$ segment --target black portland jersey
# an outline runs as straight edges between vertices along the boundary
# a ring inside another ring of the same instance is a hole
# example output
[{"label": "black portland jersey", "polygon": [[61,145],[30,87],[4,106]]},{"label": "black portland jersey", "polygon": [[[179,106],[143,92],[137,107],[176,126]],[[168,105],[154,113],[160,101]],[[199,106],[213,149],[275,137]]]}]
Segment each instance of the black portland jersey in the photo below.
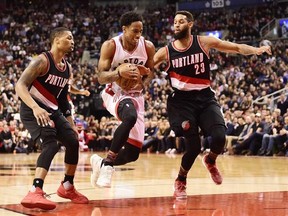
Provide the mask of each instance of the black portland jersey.
[{"label": "black portland jersey", "polygon": [[174,42],[172,42],[166,47],[168,54],[168,63],[166,71],[168,72],[169,77],[171,84],[171,86],[175,89],[186,91],[195,90],[200,90],[206,88],[210,86],[210,64],[209,55],[201,47],[198,36],[194,35],[195,36],[191,36],[191,42],[189,46],[185,49],[178,49],[174,46]]},{"label": "black portland jersey", "polygon": [[57,110],[58,108],[58,100],[57,100],[59,96],[65,87],[67,88],[68,82],[70,77],[70,73],[69,68],[67,63],[63,58],[63,61],[65,65],[63,69],[58,68],[55,63],[51,53],[49,52],[45,52],[43,53],[48,60],[48,64],[47,71],[43,76],[37,77],[32,84],[29,91],[32,96],[36,101],[40,102],[46,106],[48,108],[52,108],[50,109]]}]

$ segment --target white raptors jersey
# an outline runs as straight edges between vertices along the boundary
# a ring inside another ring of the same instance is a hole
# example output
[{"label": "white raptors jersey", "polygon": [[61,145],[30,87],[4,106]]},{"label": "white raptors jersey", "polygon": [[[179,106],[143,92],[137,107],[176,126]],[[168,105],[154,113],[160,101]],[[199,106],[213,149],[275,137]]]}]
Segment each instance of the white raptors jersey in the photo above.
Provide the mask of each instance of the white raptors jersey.
[{"label": "white raptors jersey", "polygon": [[141,36],[138,43],[137,47],[131,52],[124,50],[123,45],[122,47],[121,41],[122,35],[120,35],[113,38],[112,38],[114,41],[116,45],[116,49],[114,55],[111,65],[111,70],[115,70],[118,66],[124,63],[129,63],[134,64],[141,65],[145,66],[148,56],[146,50],[145,41],[144,37]]},{"label": "white raptors jersey", "polygon": [[[120,87],[114,81],[111,87],[111,84],[107,84],[105,89],[101,92],[101,96],[103,100],[104,104],[106,108],[111,114],[119,119],[117,115],[117,111],[119,103],[123,100],[128,98],[132,100],[136,109],[137,113],[137,120],[134,126],[130,131],[128,141],[131,144],[140,148],[141,148],[144,140],[145,125],[144,120],[144,112],[145,114],[144,105],[144,98],[142,92],[136,92],[132,90],[128,92],[122,91]],[[144,37],[141,36],[138,43],[136,48],[131,52],[126,51],[121,44],[121,39],[122,35],[112,38],[116,44],[116,48],[113,59],[111,63],[111,70],[115,70],[118,66],[124,63],[129,63],[134,64],[141,65],[145,66],[148,56],[146,50],[145,41]]]},{"label": "white raptors jersey", "polygon": [[[122,35],[118,35],[120,36],[113,37],[112,40],[114,40],[116,47],[116,48],[113,59],[111,63],[111,70],[115,70],[118,66],[124,63],[128,63],[145,66],[148,56],[146,50],[145,41],[144,37],[141,36],[136,47],[133,51],[130,52],[124,49],[121,42]],[[120,87],[115,82],[112,84],[112,88],[115,93],[119,90]]]}]

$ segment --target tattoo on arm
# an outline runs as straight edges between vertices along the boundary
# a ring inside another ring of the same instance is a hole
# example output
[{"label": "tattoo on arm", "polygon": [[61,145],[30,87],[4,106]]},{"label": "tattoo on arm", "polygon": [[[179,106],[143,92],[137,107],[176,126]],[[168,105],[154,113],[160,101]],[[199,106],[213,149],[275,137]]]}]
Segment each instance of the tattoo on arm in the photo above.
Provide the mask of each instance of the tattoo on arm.
[{"label": "tattoo on arm", "polygon": [[41,75],[45,73],[47,69],[47,63],[43,58],[39,57],[40,58],[37,58],[33,61],[31,62],[30,69],[32,73],[37,73],[35,74]]}]

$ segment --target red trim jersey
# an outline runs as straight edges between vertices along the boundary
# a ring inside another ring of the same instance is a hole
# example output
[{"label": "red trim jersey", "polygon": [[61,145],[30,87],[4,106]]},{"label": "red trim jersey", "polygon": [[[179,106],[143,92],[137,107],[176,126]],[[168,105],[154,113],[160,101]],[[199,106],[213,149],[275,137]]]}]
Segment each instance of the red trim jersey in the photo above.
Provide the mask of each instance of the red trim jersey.
[{"label": "red trim jersey", "polygon": [[[114,83],[107,84],[105,89],[103,90],[101,94],[104,104],[106,108],[111,114],[119,119],[117,114],[118,106],[121,101],[125,99],[131,99],[133,102],[137,112],[137,120],[134,126],[130,131],[128,141],[131,144],[141,149],[144,139],[145,126],[144,119],[144,112],[145,114],[144,105],[144,97],[141,90],[135,90],[123,91],[120,86],[117,85],[115,81]],[[112,38],[116,46],[116,48],[111,65],[111,70],[115,70],[118,66],[124,63],[128,63],[140,65],[145,65],[148,58],[144,37],[141,36],[137,45],[134,50],[130,52],[124,49],[121,42],[122,38],[122,35]]]},{"label": "red trim jersey", "polygon": [[[122,38],[122,35],[117,36],[112,38],[116,46],[115,52],[111,64],[111,70],[115,70],[118,66],[124,63],[128,63],[145,66],[146,62],[147,62],[148,58],[146,47],[145,40],[143,36],[141,36],[137,45],[134,50],[130,52],[124,49],[121,42]],[[115,83],[117,82],[113,82],[112,87],[113,91],[116,92],[121,88]]]},{"label": "red trim jersey", "polygon": [[206,88],[210,86],[210,64],[209,55],[201,46],[199,42],[199,37],[194,35],[195,36],[191,36],[191,42],[187,48],[181,50],[176,48],[173,42],[166,46],[167,55],[168,63],[166,70],[168,74],[172,88],[176,90],[188,91],[195,90],[200,90]]},{"label": "red trim jersey", "polygon": [[[32,84],[29,90],[30,93],[33,98],[44,105],[49,109],[56,110],[60,107],[66,106],[66,100],[63,101],[64,96],[60,94],[67,94],[68,88],[68,82],[70,77],[70,73],[68,63],[63,59],[64,66],[63,69],[60,68],[56,65],[52,55],[50,52],[43,52],[48,61],[47,72],[43,75],[36,78]],[[66,98],[67,101],[67,95]]]}]

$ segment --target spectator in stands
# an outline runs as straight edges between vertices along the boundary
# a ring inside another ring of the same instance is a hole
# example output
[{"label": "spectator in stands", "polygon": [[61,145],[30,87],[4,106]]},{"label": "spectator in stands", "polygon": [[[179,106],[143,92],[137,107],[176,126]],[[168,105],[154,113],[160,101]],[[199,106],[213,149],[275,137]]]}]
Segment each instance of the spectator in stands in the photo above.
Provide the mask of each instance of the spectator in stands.
[{"label": "spectator in stands", "polygon": [[287,111],[288,105],[288,100],[285,92],[281,93],[281,94],[278,101],[277,100],[277,105],[276,105],[279,110],[280,108],[281,114],[282,117]]},{"label": "spectator in stands", "polygon": [[87,146],[88,138],[87,133],[86,133],[82,123],[78,122],[80,123],[77,123],[76,125],[78,132],[79,148],[80,151],[88,151],[88,144]]},{"label": "spectator in stands", "polygon": [[89,127],[87,131],[87,144],[88,148],[92,151],[96,150],[101,150],[99,149],[98,149],[97,140],[98,135],[97,134],[96,127]]},{"label": "spectator in stands", "polygon": [[233,118],[237,120],[237,122],[234,126],[233,124],[233,128],[231,132],[232,133],[226,134],[226,142],[225,147],[228,153],[228,154],[232,154],[232,145],[233,141],[237,141],[241,137],[242,133],[245,129],[245,126],[247,126],[247,124],[244,120],[244,117],[242,116],[241,116]]},{"label": "spectator in stands", "polygon": [[252,128],[249,132],[245,137],[246,138],[242,140],[236,143],[236,144],[233,148],[234,155],[235,154],[240,154],[245,155],[249,153],[250,155],[249,148],[251,144],[251,143],[255,141],[256,138],[257,140],[263,130],[263,125],[261,117],[261,113],[259,113],[259,112],[255,114],[255,118],[253,123]]},{"label": "spectator in stands", "polygon": [[282,123],[280,122],[276,119],[274,119],[274,120],[271,133],[267,133],[263,135],[261,146],[261,147],[258,152],[258,155],[261,156],[265,155],[266,156],[273,156],[274,150],[274,146],[275,140],[278,136],[283,127],[284,126],[280,124]]},{"label": "spectator in stands", "polygon": [[158,142],[157,135],[159,128],[157,122],[158,121],[149,120],[147,119],[145,123],[145,135],[143,144],[142,148],[142,152],[144,152],[148,150],[151,152],[156,152],[158,147]]},{"label": "spectator in stands", "polygon": [[1,131],[0,135],[4,148],[5,152],[8,153],[12,153],[15,147],[15,143],[13,141],[13,137],[8,125],[6,123],[3,128],[3,131]]},{"label": "spectator in stands", "polygon": [[256,155],[261,147],[263,136],[266,134],[272,134],[273,132],[273,127],[272,118],[270,114],[266,114],[264,118],[265,119],[261,121],[262,126],[262,130],[260,131],[256,131],[253,138],[250,143],[249,147],[249,151],[248,151],[247,155]]},{"label": "spectator in stands", "polygon": [[278,151],[277,156],[288,156],[287,154],[288,150],[288,118],[287,114],[284,118],[284,125],[282,129],[280,131],[278,136],[276,136],[274,142],[275,140],[274,146],[277,151]]}]

